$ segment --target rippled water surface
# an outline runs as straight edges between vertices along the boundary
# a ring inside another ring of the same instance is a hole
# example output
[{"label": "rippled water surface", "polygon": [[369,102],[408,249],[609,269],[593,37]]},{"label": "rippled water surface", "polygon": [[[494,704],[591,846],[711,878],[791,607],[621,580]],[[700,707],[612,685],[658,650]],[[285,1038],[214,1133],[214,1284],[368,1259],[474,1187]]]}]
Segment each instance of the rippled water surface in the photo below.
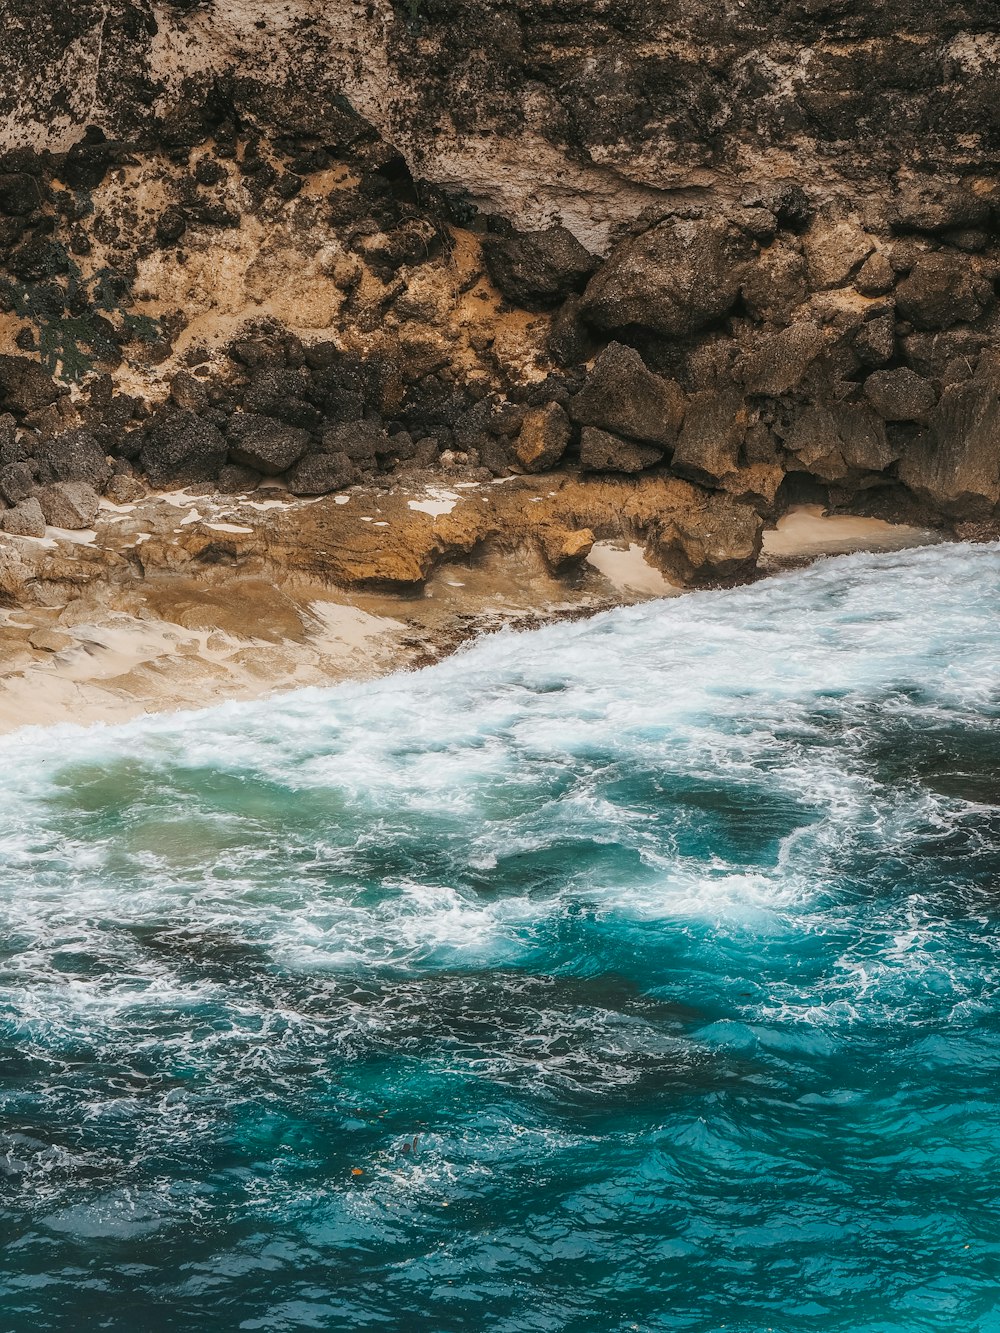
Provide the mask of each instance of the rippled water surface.
[{"label": "rippled water surface", "polygon": [[693,595],[519,636],[498,636],[424,673],[107,729],[23,733],[0,740],[0,1323],[3,1330],[400,1330],[404,1333],[660,1330],[1000,1331],[1000,549],[984,545],[842,559],[736,591]]}]

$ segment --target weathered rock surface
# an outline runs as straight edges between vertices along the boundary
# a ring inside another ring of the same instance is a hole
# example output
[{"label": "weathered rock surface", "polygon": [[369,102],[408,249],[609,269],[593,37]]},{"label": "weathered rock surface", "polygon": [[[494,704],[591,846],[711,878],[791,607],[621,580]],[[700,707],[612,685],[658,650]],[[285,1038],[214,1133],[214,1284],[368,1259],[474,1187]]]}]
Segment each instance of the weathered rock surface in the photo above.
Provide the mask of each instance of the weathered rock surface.
[{"label": "weathered rock surface", "polygon": [[559,462],[569,442],[571,432],[570,423],[565,412],[559,404],[553,402],[527,413],[518,436],[515,452],[519,462],[528,472],[537,472],[552,468]]},{"label": "weathered rock surface", "polygon": [[53,483],[38,490],[34,497],[40,507],[46,523],[52,526],[71,530],[88,529],[97,517],[99,507],[99,497],[93,488],[85,482],[70,481]]},{"label": "weathered rock surface", "polygon": [[323,495],[350,485],[357,478],[357,471],[351,459],[343,452],[328,453],[310,453],[300,460],[288,474],[287,482],[290,492],[295,495]]},{"label": "weathered rock surface", "polygon": [[[240,3],[160,4],[153,13],[118,0],[69,6],[13,0],[0,82],[0,493],[5,507],[77,482],[123,506],[156,489],[192,485],[237,496],[278,477],[273,496],[325,494],[361,484],[395,487],[426,468],[458,486],[577,465],[599,491],[614,473],[694,488],[669,492],[673,556],[694,570],[695,545],[679,543],[678,499],[745,532],[803,492],[832,503],[915,507],[942,524],[995,512],[993,357],[1000,341],[1000,191],[996,183],[996,20],[983,0],[945,11],[929,5],[790,7],[751,0],[723,16],[701,0],[582,7],[376,0],[364,6],[288,0],[277,22]],[[705,537],[706,568],[743,568],[744,554],[722,557]],[[583,515],[545,518],[551,533],[592,528]]]},{"label": "weathered rock surface", "polygon": [[489,236],[484,241],[484,258],[490,277],[503,295],[516,304],[530,310],[550,308],[581,287],[595,268],[597,261],[566,227],[554,226],[538,232],[516,232],[510,236]]},{"label": "weathered rock surface", "polygon": [[738,232],[723,221],[712,219],[671,220],[619,246],[588,284],[582,302],[583,317],[604,333],[615,333],[637,326],[670,336],[681,336],[699,331],[725,315],[735,303],[740,290],[746,247]]},{"label": "weathered rock surface", "polygon": [[44,514],[37,498],[31,497],[17,504],[12,508],[0,513],[0,529],[11,535],[37,538],[44,537],[46,525]]},{"label": "weathered rock surface", "polygon": [[933,386],[925,379],[906,367],[901,367],[894,370],[878,371],[868,377],[864,387],[865,396],[882,418],[887,421],[925,421],[933,408],[936,400]]},{"label": "weathered rock surface", "polygon": [[580,445],[580,464],[583,471],[598,472],[613,472],[630,474],[642,471],[662,461],[663,453],[658,447],[624,439],[609,432],[587,426],[582,429]]},{"label": "weathered rock surface", "polygon": [[306,431],[253,413],[239,413],[231,417],[228,430],[229,456],[232,461],[266,475],[277,475],[288,470],[306,453],[310,444],[310,434]]},{"label": "weathered rock surface", "polygon": [[570,417],[579,424],[594,426],[648,443],[668,447],[674,443],[684,414],[685,400],[683,392],[675,382],[650,372],[636,350],[618,343],[611,343],[596,359],[583,387],[568,403]]}]

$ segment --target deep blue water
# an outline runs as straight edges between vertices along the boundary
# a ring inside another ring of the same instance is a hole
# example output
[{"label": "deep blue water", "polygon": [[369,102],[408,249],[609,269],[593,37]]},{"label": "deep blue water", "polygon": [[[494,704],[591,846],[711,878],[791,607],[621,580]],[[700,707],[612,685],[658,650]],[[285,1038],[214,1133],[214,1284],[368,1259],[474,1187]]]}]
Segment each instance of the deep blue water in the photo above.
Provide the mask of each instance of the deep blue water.
[{"label": "deep blue water", "polygon": [[1000,1329],[1000,547],[945,546],[892,555],[847,557],[744,589],[687,596],[523,635],[499,635],[424,673],[104,729],[27,732],[0,739],[0,1327],[6,1333],[52,1330],[401,1330],[405,1333],[659,1330],[824,1333]]}]

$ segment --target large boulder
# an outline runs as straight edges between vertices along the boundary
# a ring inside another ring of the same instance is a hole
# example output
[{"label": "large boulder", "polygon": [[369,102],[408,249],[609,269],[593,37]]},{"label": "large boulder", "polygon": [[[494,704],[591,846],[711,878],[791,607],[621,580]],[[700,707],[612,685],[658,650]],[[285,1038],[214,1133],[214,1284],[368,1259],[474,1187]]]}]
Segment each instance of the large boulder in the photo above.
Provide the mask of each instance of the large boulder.
[{"label": "large boulder", "polygon": [[505,298],[514,304],[530,310],[541,310],[556,306],[567,295],[581,288],[594,269],[597,261],[565,227],[553,226],[537,232],[516,232],[510,236],[486,236],[483,242],[483,255],[490,277]]},{"label": "large boulder", "polygon": [[297,463],[288,474],[286,479],[289,490],[295,495],[323,495],[350,485],[356,480],[357,472],[354,462],[344,453],[317,453],[308,454]]},{"label": "large boulder", "polygon": [[748,420],[746,406],[742,395],[735,391],[706,390],[692,395],[689,399],[684,421],[673,455],[672,468],[677,474],[699,481],[716,481],[736,468],[741,445],[745,436]]},{"label": "large boulder", "polygon": [[0,513],[0,529],[10,535],[37,538],[44,537],[46,526],[44,515],[37,497],[29,497],[11,508]]},{"label": "large boulder", "polygon": [[311,442],[308,431],[260,415],[249,413],[236,413],[230,419],[228,430],[230,459],[234,462],[253,469],[265,475],[277,475],[286,471],[306,453]]},{"label": "large boulder", "polygon": [[0,354],[0,411],[9,411],[19,419],[52,403],[67,391],[60,387],[38,362],[27,357]]},{"label": "large boulder", "polygon": [[564,410],[558,403],[551,402],[541,407],[530,410],[525,415],[514,451],[518,461],[527,472],[539,472],[555,466],[561,459],[569,442],[571,433],[570,423]]},{"label": "large boulder", "polygon": [[581,391],[569,400],[568,409],[570,417],[580,425],[589,425],[669,449],[675,443],[685,410],[685,396],[678,383],[649,372],[637,350],[612,342],[596,359]]},{"label": "large boulder", "polygon": [[226,440],[216,426],[189,411],[179,410],[166,413],[158,419],[146,436],[140,455],[140,463],[153,487],[159,488],[214,480],[227,460]]},{"label": "large boulder", "polygon": [[1000,401],[996,384],[986,377],[978,375],[974,380],[945,389],[926,429],[904,452],[899,465],[899,479],[916,495],[943,513],[971,520],[988,518],[1000,502]]},{"label": "large boulder", "polygon": [[805,301],[807,295],[806,266],[802,255],[783,241],[778,240],[762,250],[753,263],[747,266],[743,282],[743,298],[749,312],[755,319],[782,324],[787,323],[795,309]]},{"label": "large boulder", "polygon": [[948,182],[925,176],[914,176],[899,182],[896,194],[889,207],[889,220],[897,231],[921,231],[933,233],[958,228],[978,227],[988,220],[990,213],[990,199],[962,182]]},{"label": "large boulder", "polygon": [[734,368],[733,375],[737,382],[742,384],[747,393],[755,395],[780,396],[798,387],[810,366],[824,348],[825,340],[822,331],[816,323],[807,320],[797,322],[783,329],[756,337],[753,343],[744,349]]},{"label": "large boulder", "polygon": [[48,525],[65,529],[78,530],[89,528],[97,517],[100,501],[96,492],[87,482],[54,482],[38,490],[34,495]]},{"label": "large boulder", "polygon": [[865,404],[838,403],[831,406],[813,404],[805,407],[793,424],[784,442],[799,468],[827,482],[843,480],[852,473],[883,471],[899,456],[887,439],[884,422]]},{"label": "large boulder", "polygon": [[537,539],[545,561],[552,573],[558,575],[567,573],[579,567],[592,550],[595,540],[594,533],[589,529],[572,529],[560,524],[545,524],[538,529]]},{"label": "large boulder", "polygon": [[98,492],[102,491],[112,475],[112,467],[104,452],[90,433],[82,429],[72,429],[51,437],[39,439],[32,450],[39,469],[39,479],[43,484],[54,481],[85,481]]},{"label": "large boulder", "polygon": [[640,472],[662,460],[662,451],[659,447],[623,439],[609,432],[590,426],[582,428],[580,446],[580,463],[583,470],[594,472],[612,472],[630,474]]},{"label": "large boulder", "polygon": [[660,564],[686,581],[709,582],[748,573],[755,565],[762,546],[764,520],[751,506],[740,502],[725,494],[701,492],[699,502],[674,512],[664,519],[653,543],[654,550]]},{"label": "large boulder", "polygon": [[637,326],[674,338],[696,332],[726,315],[738,299],[745,266],[750,253],[747,239],[733,227],[718,219],[671,220],[617,246],[589,283],[583,296],[582,313],[593,326],[608,333]]},{"label": "large boulder", "polygon": [[967,260],[955,254],[933,253],[918,260],[909,274],[896,288],[897,310],[919,330],[946,329],[957,323],[973,321],[982,314],[989,297],[985,284],[977,281]]},{"label": "large boulder", "polygon": [[935,404],[936,398],[934,389],[930,382],[906,367],[890,370],[880,370],[869,376],[864,385],[864,394],[879,415],[886,421],[926,421]]}]

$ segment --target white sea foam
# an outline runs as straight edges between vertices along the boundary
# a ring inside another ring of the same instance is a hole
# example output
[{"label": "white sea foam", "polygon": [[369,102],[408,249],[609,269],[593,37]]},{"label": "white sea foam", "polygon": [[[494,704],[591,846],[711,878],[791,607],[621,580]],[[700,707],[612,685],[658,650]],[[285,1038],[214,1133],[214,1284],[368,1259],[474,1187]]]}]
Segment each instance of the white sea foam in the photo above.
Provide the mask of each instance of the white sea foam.
[{"label": "white sea foam", "polygon": [[[69,1034],[82,1019],[111,1043],[123,1016],[152,1006],[212,1006],[234,983],[197,961],[230,951],[259,986],[273,965],[302,976],[394,968],[521,965],[544,934],[581,915],[597,930],[609,918],[778,940],[841,928],[836,885],[858,847],[882,846],[886,858],[903,855],[916,828],[950,838],[958,804],[917,789],[885,791],[867,748],[878,727],[915,733],[963,718],[997,728],[1000,548],[956,546],[837,560],[740,590],[694,594],[524,634],[500,633],[423,672],[110,727],[23,732],[0,739],[5,817],[0,833],[0,912],[5,935],[22,943],[0,970],[0,1000],[28,1031]],[[966,1000],[966,983],[933,978],[935,924],[902,926],[896,912],[882,940],[852,935],[821,998],[805,983],[770,996],[768,1012],[845,1022],[877,992],[883,1005],[914,968]],[[282,1010],[290,1032],[314,1022],[291,1006]],[[91,975],[77,975],[76,956],[100,961]],[[740,854],[736,836],[760,843],[753,856]],[[251,988],[240,1002],[262,1022]]]}]

